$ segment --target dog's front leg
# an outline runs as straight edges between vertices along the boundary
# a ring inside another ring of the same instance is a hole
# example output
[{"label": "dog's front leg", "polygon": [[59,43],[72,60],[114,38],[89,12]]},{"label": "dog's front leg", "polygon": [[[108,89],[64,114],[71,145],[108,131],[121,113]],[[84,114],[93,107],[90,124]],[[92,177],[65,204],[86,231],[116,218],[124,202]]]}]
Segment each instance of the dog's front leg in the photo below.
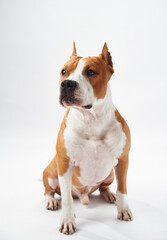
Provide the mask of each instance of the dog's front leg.
[{"label": "dog's front leg", "polygon": [[71,234],[75,232],[76,230],[75,218],[74,214],[73,205],[73,200],[71,192],[72,178],[72,169],[70,166],[67,171],[62,175],[64,176],[59,176],[59,182],[61,191],[62,203],[62,210],[61,221],[59,231],[65,234]]},{"label": "dog's front leg", "polygon": [[116,175],[117,179],[117,184],[118,184],[117,188],[116,199],[116,203],[118,211],[118,219],[123,220],[130,221],[134,218],[133,217],[132,213],[129,207],[127,196],[127,173],[129,160],[128,155],[118,160],[118,164],[115,168]]}]

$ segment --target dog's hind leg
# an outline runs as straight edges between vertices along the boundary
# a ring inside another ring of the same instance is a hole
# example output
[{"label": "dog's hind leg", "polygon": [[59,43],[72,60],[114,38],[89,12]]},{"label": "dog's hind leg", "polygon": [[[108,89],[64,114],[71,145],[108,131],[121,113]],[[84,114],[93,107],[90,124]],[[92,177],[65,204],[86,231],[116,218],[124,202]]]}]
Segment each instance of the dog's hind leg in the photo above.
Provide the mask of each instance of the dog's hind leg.
[{"label": "dog's hind leg", "polygon": [[111,172],[109,175],[101,184],[99,188],[100,193],[108,203],[115,203],[116,199],[116,198],[115,194],[110,191],[109,187],[110,183],[111,185],[114,179],[114,173],[113,168]]},{"label": "dog's hind leg", "polygon": [[60,194],[60,188],[58,180],[57,168],[56,163],[56,155],[53,159],[43,172],[43,183],[45,187],[45,191],[44,196],[45,194],[45,200],[46,208],[49,210],[54,210],[58,208],[59,204],[58,200],[54,198],[54,193]]}]

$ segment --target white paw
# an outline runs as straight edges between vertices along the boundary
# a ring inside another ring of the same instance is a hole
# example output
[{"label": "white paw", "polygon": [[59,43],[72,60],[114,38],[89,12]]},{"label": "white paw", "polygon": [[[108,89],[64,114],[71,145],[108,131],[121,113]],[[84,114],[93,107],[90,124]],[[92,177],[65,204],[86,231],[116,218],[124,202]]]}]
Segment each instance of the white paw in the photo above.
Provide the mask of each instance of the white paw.
[{"label": "white paw", "polygon": [[72,234],[77,231],[75,220],[74,218],[68,219],[66,219],[66,218],[62,220],[60,225],[59,230],[61,233],[68,234],[66,235]]},{"label": "white paw", "polygon": [[45,199],[46,209],[51,210],[56,210],[57,209],[59,205],[58,200],[53,197],[54,196],[46,195]]},{"label": "white paw", "polygon": [[99,192],[101,193],[101,194],[105,199],[108,203],[115,203],[116,199],[116,197],[114,193],[110,192],[110,190],[107,190]]},{"label": "white paw", "polygon": [[128,209],[122,210],[118,210],[118,214],[117,218],[120,220],[131,221],[133,220],[133,216],[131,211],[128,207]]},{"label": "white paw", "polygon": [[133,220],[133,216],[131,211],[129,207],[127,196],[126,194],[122,194],[121,192],[117,191],[116,198],[116,204],[118,211],[118,219],[127,221],[131,221]]}]

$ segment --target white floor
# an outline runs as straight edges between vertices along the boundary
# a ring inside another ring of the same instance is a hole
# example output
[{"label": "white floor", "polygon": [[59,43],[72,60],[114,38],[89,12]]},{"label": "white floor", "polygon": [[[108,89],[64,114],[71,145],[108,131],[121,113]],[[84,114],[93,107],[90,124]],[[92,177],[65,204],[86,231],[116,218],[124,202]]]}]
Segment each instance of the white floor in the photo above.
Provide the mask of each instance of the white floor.
[{"label": "white floor", "polygon": [[[54,152],[53,137],[46,134],[45,139],[41,136],[36,137],[32,134],[25,133],[11,134],[4,135],[0,142],[2,146],[0,168],[0,183],[1,187],[0,208],[0,240],[18,239],[17,240],[28,239],[34,240],[41,239],[67,239],[67,236],[59,233],[58,228],[60,217],[61,209],[54,211],[49,211],[45,209],[44,199],[43,194],[44,188],[40,180],[43,169],[50,160]],[[78,229],[78,232],[68,238],[73,239],[101,239],[108,240],[106,239],[122,240],[126,239],[137,240],[158,240],[167,239],[167,213],[166,208],[167,196],[166,191],[163,187],[166,183],[166,176],[160,178],[160,174],[156,173],[156,166],[152,165],[151,172],[146,163],[146,168],[140,166],[140,155],[138,158],[131,160],[129,172],[129,202],[134,215],[134,222],[123,222],[116,219],[117,214],[116,207],[105,202],[98,192],[91,196],[91,201],[89,206],[82,206],[79,200],[74,200],[74,204]],[[135,152],[133,149],[131,156],[134,158]],[[110,189],[115,190],[115,182]],[[139,154],[138,148],[136,145],[136,155]],[[160,186],[160,181],[164,178],[164,182]],[[141,181],[137,178],[141,175]],[[49,152],[52,147],[50,156]],[[157,180],[155,181],[156,176],[158,176]],[[153,176],[155,173],[155,179]]]}]

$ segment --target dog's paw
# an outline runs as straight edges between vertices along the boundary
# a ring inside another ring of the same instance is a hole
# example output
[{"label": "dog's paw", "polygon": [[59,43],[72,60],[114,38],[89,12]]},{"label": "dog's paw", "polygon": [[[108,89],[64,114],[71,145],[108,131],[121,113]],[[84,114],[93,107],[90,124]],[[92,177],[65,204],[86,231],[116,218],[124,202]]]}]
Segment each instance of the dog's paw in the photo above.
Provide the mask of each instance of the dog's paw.
[{"label": "dog's paw", "polygon": [[46,195],[45,200],[46,209],[49,210],[54,210],[58,209],[59,205],[59,204],[58,200],[53,197],[54,196]]},{"label": "dog's paw", "polygon": [[59,229],[60,232],[68,235],[70,234],[74,234],[72,233],[76,232],[77,228],[76,227],[75,219],[63,219],[61,222]]},{"label": "dog's paw", "polygon": [[116,217],[120,220],[131,221],[133,220],[133,215],[130,209],[128,208],[129,209],[119,210],[118,212],[118,216]]},{"label": "dog's paw", "polygon": [[108,203],[115,203],[116,199],[116,197],[114,193],[110,192],[111,191],[107,189],[107,190],[102,191],[100,192],[101,194]]}]

